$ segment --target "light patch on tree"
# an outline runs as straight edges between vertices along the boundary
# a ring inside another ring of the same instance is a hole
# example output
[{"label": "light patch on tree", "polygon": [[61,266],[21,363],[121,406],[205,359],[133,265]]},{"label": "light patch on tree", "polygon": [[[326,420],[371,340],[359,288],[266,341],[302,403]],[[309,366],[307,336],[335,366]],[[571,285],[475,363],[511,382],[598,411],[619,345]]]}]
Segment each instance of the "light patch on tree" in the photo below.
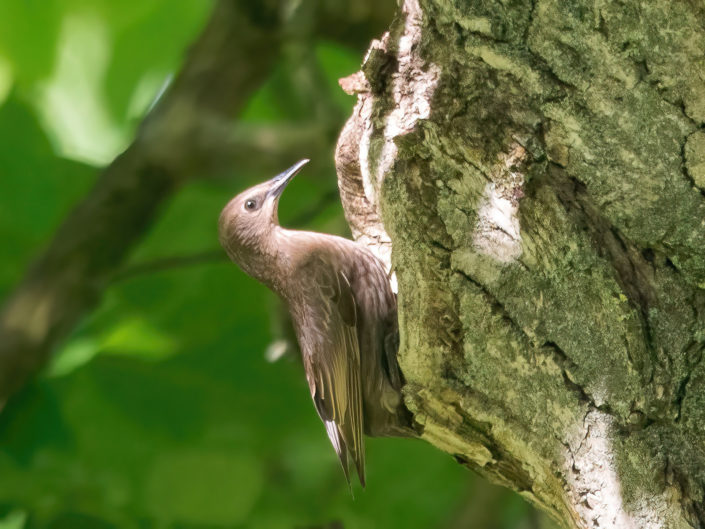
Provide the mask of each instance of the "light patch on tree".
[{"label": "light patch on tree", "polygon": [[392,167],[397,154],[397,148],[394,141],[396,137],[406,134],[412,131],[419,120],[429,118],[431,110],[431,100],[440,76],[440,68],[435,64],[426,62],[419,53],[422,30],[422,12],[417,0],[409,0],[402,6],[402,13],[406,16],[404,30],[398,42],[398,71],[392,75],[392,96],[395,106],[386,118],[384,132],[384,144],[377,165],[377,178],[381,180],[387,171]]},{"label": "light patch on tree", "polygon": [[578,526],[592,529],[610,527],[624,529],[661,528],[666,526],[662,515],[669,508],[661,496],[653,496],[637,505],[625,505],[624,497],[612,441],[613,433],[612,416],[598,410],[591,410],[570,436],[566,444],[565,471],[573,498],[572,504],[580,520]]},{"label": "light patch on tree", "polygon": [[[391,76],[391,94],[393,106],[385,118],[382,138],[376,136],[373,116],[377,99],[370,86],[370,81],[360,72],[338,81],[345,92],[358,95],[358,101],[351,117],[340,136],[336,152],[336,159],[341,197],[354,239],[369,248],[387,266],[393,291],[397,293],[397,280],[391,268],[391,240],[381,222],[378,207],[378,193],[387,172],[392,168],[397,156],[396,138],[413,131],[419,120],[427,119],[431,112],[431,101],[442,71],[437,65],[427,62],[419,53],[422,30],[422,11],[417,0],[408,0],[403,5],[402,12],[405,16],[404,28],[396,45],[397,69]],[[391,46],[389,33],[385,33],[380,40],[373,40],[363,63],[368,63],[375,54],[388,55]]]},{"label": "light patch on tree", "polygon": [[473,239],[473,243],[476,250],[503,263],[513,262],[520,257],[522,253],[520,225],[518,214],[519,208],[519,199],[523,196],[524,174],[516,168],[526,158],[526,152],[521,146],[515,145],[509,155],[503,156],[491,181],[486,184],[478,212],[478,216]]}]

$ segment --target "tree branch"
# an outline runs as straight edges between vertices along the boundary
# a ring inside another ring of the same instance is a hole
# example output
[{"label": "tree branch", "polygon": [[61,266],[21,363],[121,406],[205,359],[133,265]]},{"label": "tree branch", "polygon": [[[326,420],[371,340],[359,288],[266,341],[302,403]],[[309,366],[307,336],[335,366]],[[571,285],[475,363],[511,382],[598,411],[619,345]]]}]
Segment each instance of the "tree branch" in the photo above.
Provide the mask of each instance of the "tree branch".
[{"label": "tree branch", "polygon": [[[340,124],[335,112],[326,111],[329,94],[321,93],[320,76],[314,69],[312,49],[320,36],[328,36],[362,51],[370,34],[375,34],[392,18],[394,2],[361,1],[351,5],[306,1],[293,4],[284,0],[266,0],[254,3],[243,0],[220,0],[174,83],[143,122],[132,145],[103,171],[91,192],[72,211],[51,242],[3,304],[0,314],[0,403],[21,386],[27,378],[42,367],[53,349],[84,315],[95,307],[105,289],[114,279],[125,276],[120,271],[127,254],[158,215],[160,205],[177,190],[182,182],[195,177],[222,179],[235,168],[239,172],[274,173],[304,152],[327,156]],[[315,92],[302,99],[306,104],[317,103],[309,123],[271,126],[235,125],[233,119],[273,68],[280,55],[281,43],[293,42],[289,59],[301,60],[306,73],[292,89],[313,87]],[[212,258],[206,251],[200,255],[175,257],[147,266],[145,270],[189,264]]]},{"label": "tree branch", "polygon": [[256,9],[248,2],[221,0],[216,6],[210,20],[172,86],[143,123],[134,142],[103,171],[91,192],[75,208],[61,226],[47,249],[37,260],[24,279],[7,299],[0,315],[0,401],[4,400],[44,364],[51,350],[98,301],[130,250],[156,216],[163,201],[173,193],[184,180],[196,174],[215,170],[209,150],[198,139],[203,129],[202,124],[213,116],[235,116],[270,71],[278,51],[279,5],[272,2],[258,3]]},{"label": "tree branch", "polygon": [[[163,257],[142,263],[134,264],[123,269],[116,274],[113,280],[115,282],[126,280],[136,276],[161,272],[172,269],[199,265],[216,262],[225,262],[229,260],[221,247],[188,254]],[[291,225],[295,227],[306,226],[326,207],[338,199],[338,190],[331,190],[323,195],[315,205],[307,209],[292,220]]]}]

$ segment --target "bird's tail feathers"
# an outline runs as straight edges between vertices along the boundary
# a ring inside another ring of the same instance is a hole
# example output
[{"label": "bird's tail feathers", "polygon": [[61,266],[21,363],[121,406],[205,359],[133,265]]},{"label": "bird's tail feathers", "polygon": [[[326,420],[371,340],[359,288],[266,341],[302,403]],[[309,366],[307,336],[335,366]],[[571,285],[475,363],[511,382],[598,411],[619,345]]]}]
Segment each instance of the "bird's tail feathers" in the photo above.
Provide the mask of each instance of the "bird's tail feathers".
[{"label": "bird's tail feathers", "polygon": [[365,478],[364,453],[357,454],[350,450],[337,424],[331,420],[324,420],[325,427],[329,438],[337,454],[347,482],[352,492],[349,465],[349,458],[352,458],[357,472],[360,484],[364,488],[366,483]]}]

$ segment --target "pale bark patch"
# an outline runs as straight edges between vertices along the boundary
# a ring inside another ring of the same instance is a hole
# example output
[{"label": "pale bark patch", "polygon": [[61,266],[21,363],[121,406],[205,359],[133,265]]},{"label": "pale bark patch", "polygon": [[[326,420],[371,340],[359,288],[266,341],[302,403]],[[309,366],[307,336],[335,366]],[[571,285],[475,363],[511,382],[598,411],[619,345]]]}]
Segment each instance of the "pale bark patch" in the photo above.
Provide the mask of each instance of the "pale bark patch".
[{"label": "pale bark patch", "polygon": [[476,250],[503,263],[513,262],[522,255],[522,247],[519,217],[519,199],[523,196],[524,174],[515,167],[526,158],[526,151],[520,146],[516,145],[509,155],[503,156],[491,181],[486,184],[482,201],[478,211],[478,217],[473,238],[473,243]]},{"label": "pale bark patch", "polygon": [[[568,435],[564,465],[570,493],[573,497],[572,505],[580,520],[578,526],[593,529],[601,528],[644,529],[671,527],[665,522],[667,511],[669,520],[678,520],[678,513],[670,507],[662,495],[644,495],[640,501],[625,504],[616,452],[613,446],[613,417],[599,410],[593,409],[576,426],[575,430]],[[682,524],[672,527],[689,527],[684,520]]]},{"label": "pale bark patch", "polygon": [[[360,72],[340,80],[340,85],[346,92],[358,94],[358,101],[338,143],[336,158],[342,200],[354,239],[369,248],[386,265],[393,290],[397,293],[397,282],[391,266],[391,239],[384,228],[378,208],[379,200],[378,194],[385,176],[393,166],[397,156],[396,138],[413,131],[419,120],[426,119],[430,116],[432,98],[439,80],[441,70],[437,65],[427,62],[419,53],[423,25],[422,10],[417,0],[406,0],[401,9],[405,16],[404,29],[395,45],[398,62],[396,71],[391,74],[391,109],[384,119],[381,140],[373,116],[379,100],[372,91],[369,83]],[[380,40],[374,40],[365,58],[366,63],[375,50],[387,55],[391,47],[390,34],[386,32]],[[374,144],[381,141],[381,147]]]},{"label": "pale bark patch", "polygon": [[404,31],[398,42],[398,57],[399,65],[398,72],[392,75],[392,96],[395,107],[385,120],[384,137],[384,145],[377,166],[377,179],[381,180],[394,163],[397,153],[397,148],[394,141],[396,137],[406,134],[412,131],[419,120],[428,118],[431,111],[431,100],[440,76],[440,68],[432,63],[428,63],[420,56],[418,51],[422,33],[422,12],[417,0],[407,0],[402,7],[402,13],[406,16]]}]

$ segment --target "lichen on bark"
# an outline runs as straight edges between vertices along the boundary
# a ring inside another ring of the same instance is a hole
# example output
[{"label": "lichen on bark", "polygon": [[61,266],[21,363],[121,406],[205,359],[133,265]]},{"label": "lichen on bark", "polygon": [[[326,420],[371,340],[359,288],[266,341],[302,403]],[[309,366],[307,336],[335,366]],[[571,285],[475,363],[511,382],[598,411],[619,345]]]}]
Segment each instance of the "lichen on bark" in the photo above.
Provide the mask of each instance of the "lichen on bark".
[{"label": "lichen on bark", "polygon": [[406,378],[405,399],[428,440],[469,467],[520,492],[567,527],[699,527],[705,525],[705,411],[702,356],[705,345],[705,142],[702,131],[705,121],[705,10],[692,1],[617,3],[547,0],[529,2],[406,0],[388,34],[373,44],[361,72],[348,87],[358,94],[358,104],[339,142],[337,157],[341,189],[357,190],[342,197],[354,234],[379,249],[365,233],[384,234],[382,258],[390,258],[398,283],[401,342],[399,361]]}]

